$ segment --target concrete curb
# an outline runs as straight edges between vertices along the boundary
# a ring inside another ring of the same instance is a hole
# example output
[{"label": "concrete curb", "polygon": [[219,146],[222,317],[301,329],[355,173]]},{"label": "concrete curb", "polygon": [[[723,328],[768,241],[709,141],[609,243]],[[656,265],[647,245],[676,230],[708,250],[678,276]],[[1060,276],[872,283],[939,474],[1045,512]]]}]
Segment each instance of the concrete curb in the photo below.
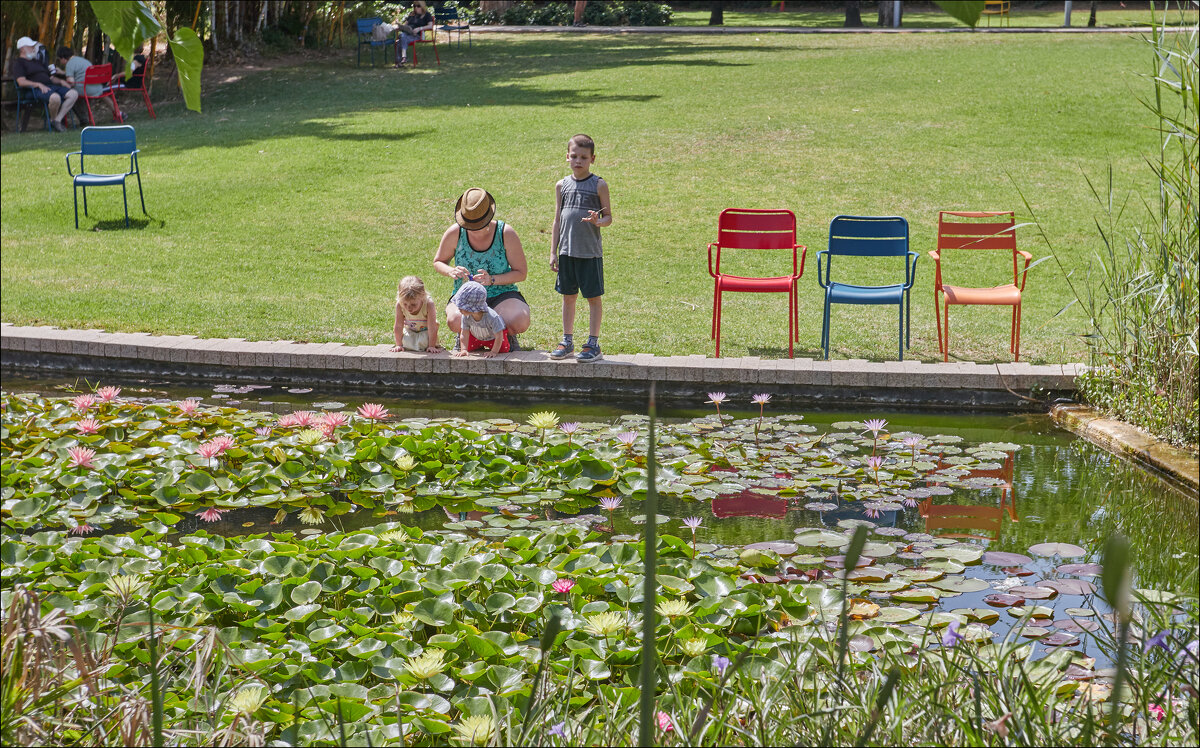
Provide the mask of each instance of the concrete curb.
[{"label": "concrete curb", "polygon": [[150,377],[196,382],[297,382],[329,384],[352,390],[383,391],[401,388],[414,395],[582,398],[609,401],[643,400],[649,381],[657,382],[660,401],[697,404],[708,391],[723,390],[745,401],[751,393],[767,392],[781,405],[837,407],[872,406],[915,407],[961,411],[967,409],[1044,411],[1047,400],[1074,393],[1074,379],[1082,364],[1053,365],[896,362],[871,362],[863,360],[761,359],[754,357],[713,359],[702,356],[606,355],[603,361],[587,365],[550,360],[546,351],[523,351],[489,360],[474,356],[456,359],[444,354],[391,353],[388,345],[349,346],[339,343],[256,342],[239,339],[201,339],[191,336],[121,333],[0,323],[0,362],[6,371],[25,371],[43,375],[96,374]]},{"label": "concrete curb", "polygon": [[[938,28],[896,28],[792,27],[627,26],[592,26],[582,27],[560,26],[514,26],[491,25],[487,26],[471,26],[472,33],[544,34],[549,33],[588,34],[653,34],[676,35],[735,35],[776,33],[781,34],[917,34],[934,33],[1033,34],[1057,33],[1074,34],[1119,33],[1153,33],[1153,27],[1066,27],[972,28],[964,27]],[[1186,30],[1190,27],[1171,27]]]},{"label": "concrete curb", "polygon": [[1107,450],[1164,473],[1174,482],[1188,490],[1192,499],[1200,498],[1200,459],[1189,452],[1161,441],[1129,423],[1104,417],[1102,413],[1088,406],[1079,404],[1059,404],[1050,409],[1055,422]]}]

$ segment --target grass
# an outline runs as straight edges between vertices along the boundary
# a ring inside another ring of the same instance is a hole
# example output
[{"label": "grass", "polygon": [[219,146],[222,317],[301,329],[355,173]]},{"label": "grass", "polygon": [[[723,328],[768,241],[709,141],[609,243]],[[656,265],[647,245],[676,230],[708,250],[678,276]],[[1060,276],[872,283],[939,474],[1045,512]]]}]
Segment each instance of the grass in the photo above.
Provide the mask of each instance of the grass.
[{"label": "grass", "polygon": [[[726,10],[723,15],[724,26],[753,26],[827,28],[843,27],[845,15],[840,3],[817,6],[813,3],[785,2],[783,12],[766,5],[760,9]],[[1000,16],[981,16],[979,28],[999,27],[1054,28],[1063,27],[1064,16],[1062,3],[1041,3],[1041,8],[1028,8],[1017,2],[1006,23],[1002,23]],[[1104,3],[1097,13],[1097,27],[1104,28],[1154,25],[1154,18],[1147,3],[1130,1],[1123,8],[1120,3]],[[928,2],[923,9],[910,10],[907,2],[902,19],[902,28],[964,28],[963,24]],[[698,8],[686,10],[676,10],[672,16],[672,26],[708,26],[710,15],[709,9]],[[1073,12],[1071,18],[1073,28],[1087,28],[1090,3],[1080,3]],[[860,12],[865,27],[875,27],[877,19],[876,4],[860,3]]]},{"label": "grass", "polygon": [[[3,135],[1,317],[8,322],[246,338],[389,343],[395,283],[405,274],[421,274],[439,300],[448,298],[450,283],[431,272],[430,260],[460,192],[473,184],[487,187],[524,242],[531,270],[522,288],[535,314],[524,344],[548,348],[560,333],[560,304],[547,263],[555,181],[564,175],[566,138],[583,130],[598,140],[597,172],[610,182],[616,221],[604,234],[607,275],[603,343],[608,353],[712,354],[709,331],[712,284],[705,270],[705,244],[715,239],[716,216],[725,207],[786,207],[795,211],[809,257],[801,287],[801,355],[819,356],[821,300],[813,263],[836,214],[898,214],[909,220],[913,248],[921,253],[913,309],[913,358],[939,359],[931,304],[933,267],[925,252],[932,248],[938,209],[1022,209],[1019,185],[1060,256],[1031,270],[1026,296],[1022,347],[1025,361],[1082,361],[1086,321],[1073,310],[1056,316],[1072,299],[1063,273],[1082,275],[1098,242],[1086,178],[1114,169],[1118,191],[1145,195],[1153,183],[1142,157],[1158,145],[1149,117],[1131,94],[1147,58],[1143,43],[1128,35],[956,35],[919,37],[886,35],[729,37],[486,35],[474,49],[442,48],[443,66],[409,71],[354,68],[352,52],[289,66],[211,70],[202,116],[164,100],[153,122],[134,105],[149,218],[132,208],[135,228],[124,230],[119,196],[111,189],[92,192],[92,214],[76,231],[62,154],[78,146],[77,133]],[[723,355],[786,356],[785,300],[776,295],[730,295],[725,302]],[[834,311],[833,357],[893,359],[896,323],[891,309],[845,306]],[[952,353],[969,360],[1006,360],[1009,319],[1004,309],[972,308],[954,311]],[[963,285],[1004,283],[1004,259],[993,266],[971,261],[945,271]],[[1041,258],[1048,253],[1034,229],[1023,229],[1018,244]],[[860,282],[891,282],[901,270],[858,271]]]}]

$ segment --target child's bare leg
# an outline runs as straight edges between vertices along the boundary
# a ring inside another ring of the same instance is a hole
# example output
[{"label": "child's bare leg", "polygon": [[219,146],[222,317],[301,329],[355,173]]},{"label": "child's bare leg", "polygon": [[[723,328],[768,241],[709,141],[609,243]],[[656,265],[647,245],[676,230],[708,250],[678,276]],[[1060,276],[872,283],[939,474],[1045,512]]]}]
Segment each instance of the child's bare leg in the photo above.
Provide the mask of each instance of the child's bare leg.
[{"label": "child's bare leg", "polygon": [[578,294],[563,295],[563,301],[562,316],[564,336],[573,335],[576,313],[576,309]]},{"label": "child's bare leg", "polygon": [[599,296],[587,299],[589,307],[589,338],[598,338],[600,333],[602,314],[602,297]]},{"label": "child's bare leg", "polygon": [[457,307],[452,304],[448,304],[445,309],[446,319],[446,323],[450,330],[456,334],[461,333],[461,313]]}]

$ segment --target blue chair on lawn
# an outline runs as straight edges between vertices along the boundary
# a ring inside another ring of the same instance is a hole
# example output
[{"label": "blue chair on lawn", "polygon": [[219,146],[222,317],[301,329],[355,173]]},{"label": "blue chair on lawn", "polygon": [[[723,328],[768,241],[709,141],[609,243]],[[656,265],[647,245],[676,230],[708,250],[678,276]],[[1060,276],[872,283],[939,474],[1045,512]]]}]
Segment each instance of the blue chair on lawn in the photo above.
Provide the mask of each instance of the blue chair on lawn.
[{"label": "blue chair on lawn", "polygon": [[357,48],[356,67],[361,64],[361,50],[366,45],[370,51],[372,68],[374,64],[374,54],[376,47],[382,47],[384,63],[388,62],[387,50],[388,46],[393,47],[392,61],[396,58],[395,46],[397,41],[393,34],[382,40],[375,40],[374,35],[374,28],[383,22],[379,16],[371,18],[358,19],[356,23],[357,29]]},{"label": "blue chair on lawn", "polygon": [[33,95],[32,89],[26,89],[18,85],[13,80],[13,86],[16,91],[17,113],[17,132],[25,132],[31,108],[34,112],[40,102],[42,108],[47,131],[52,131],[51,120],[48,110],[48,105],[46,101],[39,102]]},{"label": "blue chair on lawn", "polygon": [[[828,248],[817,253],[818,281],[825,293],[822,345],[825,359],[829,358],[830,336],[830,313],[832,304],[878,305],[895,304],[899,309],[899,359],[903,360],[903,351],[910,343],[910,291],[914,283],[917,253],[909,250],[908,222],[902,217],[871,217],[842,215],[835,218],[830,225]],[[832,279],[832,260],[833,256],[884,257],[905,257],[905,282],[883,286],[866,286],[837,282]]]},{"label": "blue chair on lawn", "polygon": [[[122,188],[126,228],[130,226],[125,182],[128,176],[136,176],[143,213],[147,215],[144,200],[137,158],[138,152],[134,128],[127,125],[99,127],[93,126],[83,128],[81,132],[81,150],[66,155],[68,173],[73,177],[73,194],[75,201],[75,225],[78,229],[78,189],[83,188],[84,212],[87,217],[87,188],[121,184]],[[86,157],[125,156],[131,158],[128,172],[112,173],[92,173],[87,171]],[[78,155],[80,173],[76,174],[71,170],[70,155]]]}]

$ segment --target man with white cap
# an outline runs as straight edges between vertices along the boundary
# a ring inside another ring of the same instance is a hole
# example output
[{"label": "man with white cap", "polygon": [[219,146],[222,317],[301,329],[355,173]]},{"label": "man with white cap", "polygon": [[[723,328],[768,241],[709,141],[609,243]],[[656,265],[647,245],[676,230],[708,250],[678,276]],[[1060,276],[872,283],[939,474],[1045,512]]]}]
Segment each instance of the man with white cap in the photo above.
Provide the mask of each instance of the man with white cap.
[{"label": "man with white cap", "polygon": [[37,56],[38,43],[29,37],[20,37],[17,43],[19,55],[12,65],[12,75],[19,87],[25,88],[34,100],[47,103],[54,129],[62,133],[67,129],[63,123],[63,119],[78,99],[78,93],[72,88],[62,84],[66,81],[53,78],[49,68]]}]

